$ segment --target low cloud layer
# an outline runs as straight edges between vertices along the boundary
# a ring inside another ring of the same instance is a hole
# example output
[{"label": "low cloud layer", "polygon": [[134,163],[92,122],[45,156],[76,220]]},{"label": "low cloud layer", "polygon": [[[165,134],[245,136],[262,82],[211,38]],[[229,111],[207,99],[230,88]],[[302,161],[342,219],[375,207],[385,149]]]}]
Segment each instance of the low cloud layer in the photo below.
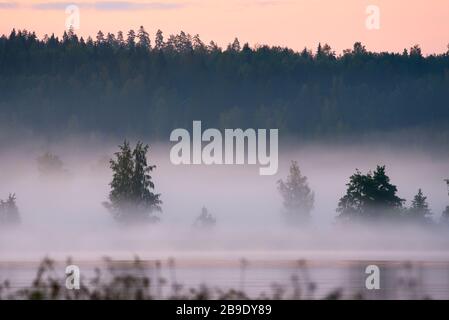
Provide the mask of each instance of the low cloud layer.
[{"label": "low cloud layer", "polygon": [[101,11],[118,11],[141,10],[167,10],[178,9],[186,6],[186,3],[170,2],[146,2],[124,1],[98,1],[96,2],[85,2],[81,3],[71,2],[43,2],[35,3],[30,6],[26,4],[11,2],[0,2],[0,9],[30,8],[36,10],[65,10],[66,7],[70,5],[76,5],[84,9],[89,9]]},{"label": "low cloud layer", "polygon": [[0,2],[0,9],[13,9],[18,7],[18,4],[14,2]]}]

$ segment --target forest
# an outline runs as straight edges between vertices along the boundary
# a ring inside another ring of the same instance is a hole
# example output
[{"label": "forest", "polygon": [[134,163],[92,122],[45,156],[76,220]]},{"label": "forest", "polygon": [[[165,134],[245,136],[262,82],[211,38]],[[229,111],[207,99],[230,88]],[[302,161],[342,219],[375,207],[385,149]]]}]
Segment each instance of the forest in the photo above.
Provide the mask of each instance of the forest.
[{"label": "forest", "polygon": [[114,138],[135,137],[166,141],[174,128],[189,127],[193,120],[201,120],[207,127],[222,128],[278,128],[281,138],[306,139],[321,139],[340,137],[355,137],[366,134],[412,131],[437,135],[448,139],[449,117],[449,52],[424,56],[418,44],[399,53],[372,52],[359,42],[338,55],[326,44],[317,44],[317,48],[298,51],[281,47],[241,44],[237,38],[223,49],[214,42],[204,43],[198,35],[192,36],[184,32],[166,37],[160,29],[151,37],[144,27],[136,31],[108,33],[99,31],[95,39],[78,37],[73,30],[66,31],[61,39],[51,34],[39,39],[33,31],[14,30],[0,38],[0,143],[5,143],[12,138],[39,136],[47,138],[82,134],[96,134]]}]

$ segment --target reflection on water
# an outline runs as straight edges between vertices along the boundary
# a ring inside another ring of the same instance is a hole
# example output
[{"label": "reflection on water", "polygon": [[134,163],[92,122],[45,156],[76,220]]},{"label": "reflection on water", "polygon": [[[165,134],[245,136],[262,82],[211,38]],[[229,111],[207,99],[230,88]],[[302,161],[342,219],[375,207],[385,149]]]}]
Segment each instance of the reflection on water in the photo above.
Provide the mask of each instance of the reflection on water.
[{"label": "reflection on water", "polygon": [[[232,289],[246,293],[241,298],[308,299],[336,298],[349,299],[449,299],[449,262],[437,261],[432,262],[420,261],[409,262],[403,261],[315,260],[252,260],[240,259],[180,260],[168,259],[163,261],[151,260],[140,261],[137,270],[134,261],[126,260],[114,261],[113,260],[72,262],[80,267],[83,280],[87,287],[92,289],[99,284],[91,281],[97,276],[98,269],[107,270],[102,279],[108,279],[109,286],[118,286],[119,282],[110,279],[131,274],[135,276],[148,278],[152,285],[147,288],[149,297],[159,299],[171,298],[192,292],[192,288],[200,289],[204,285],[218,292],[227,292]],[[10,292],[30,288],[36,277],[38,264],[34,262],[2,262],[0,266],[0,281],[9,280]],[[368,276],[365,272],[366,266],[375,264],[380,268],[380,290],[366,290],[365,281]],[[55,262],[51,278],[56,280],[64,288],[65,278],[64,273],[66,262]],[[221,297],[210,294],[210,298]]]}]

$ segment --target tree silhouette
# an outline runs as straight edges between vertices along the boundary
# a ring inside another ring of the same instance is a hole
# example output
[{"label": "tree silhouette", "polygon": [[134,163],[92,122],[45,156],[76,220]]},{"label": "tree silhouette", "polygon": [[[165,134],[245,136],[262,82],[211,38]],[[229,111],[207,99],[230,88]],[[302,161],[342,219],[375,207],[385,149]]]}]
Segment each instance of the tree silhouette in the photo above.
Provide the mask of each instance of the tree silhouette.
[{"label": "tree silhouette", "polygon": [[155,49],[158,50],[162,50],[164,47],[164,42],[163,33],[159,28],[156,33],[155,40]]},{"label": "tree silhouette", "polygon": [[0,226],[4,226],[15,225],[19,223],[20,223],[20,217],[18,208],[16,204],[16,199],[15,194],[10,194],[7,200],[6,201],[2,200],[0,200]]},{"label": "tree silhouette", "polygon": [[63,174],[65,172],[64,167],[63,161],[56,155],[49,152],[47,152],[41,156],[37,158],[37,164],[39,172],[44,176],[54,176]]},{"label": "tree silhouette", "polygon": [[135,36],[135,32],[132,28],[131,30],[129,30],[127,34],[127,38],[126,42],[127,46],[129,49],[133,49],[134,48],[136,43],[135,42],[136,34]]},{"label": "tree silhouette", "polygon": [[[447,206],[443,212],[441,218],[443,222],[448,223],[449,223],[449,206]],[[444,181],[446,182],[448,190],[448,196],[449,194],[449,179],[445,179]],[[448,48],[449,50],[449,46],[448,44]]]},{"label": "tree silhouette", "polygon": [[203,207],[199,216],[195,219],[194,223],[194,227],[201,228],[210,228],[215,226],[216,224],[216,220],[213,216],[213,215],[209,213],[206,207]]},{"label": "tree silhouette", "polygon": [[102,30],[98,31],[96,38],[97,43],[100,44],[104,43],[105,41],[104,35],[102,31],[100,31]]},{"label": "tree silhouette", "polygon": [[123,144],[119,146],[120,150],[114,154],[116,158],[110,160],[110,166],[113,172],[113,178],[110,184],[111,188],[109,198],[110,202],[105,202],[104,205],[112,214],[115,219],[120,222],[136,222],[145,221],[154,222],[159,219],[152,213],[161,211],[161,206],[160,194],[156,194],[151,191],[155,187],[150,174],[156,166],[152,165],[148,165],[146,156],[148,152],[149,146],[138,142],[134,150],[131,150],[129,143],[125,140]]},{"label": "tree silhouette", "polygon": [[365,218],[372,219],[390,217],[398,217],[400,213],[404,200],[397,196],[397,187],[390,183],[390,179],[385,172],[385,166],[378,166],[374,172],[369,171],[367,174],[363,174],[357,169],[355,174],[352,175],[348,184],[346,193],[339,201],[337,211],[341,219],[356,219]]},{"label": "tree silhouette", "polygon": [[125,43],[125,42],[124,38],[123,33],[122,31],[118,31],[117,33],[117,37],[116,38],[117,44],[119,47],[123,47]]},{"label": "tree silhouette", "polygon": [[151,49],[151,43],[150,38],[148,33],[143,26],[140,26],[140,27],[137,34],[138,40],[139,38],[138,46],[147,50]]},{"label": "tree silhouette", "polygon": [[421,189],[419,189],[417,194],[415,195],[413,201],[412,199],[412,204],[407,213],[409,217],[422,222],[426,221],[427,219],[431,214],[428,203],[427,202],[427,198],[423,193]]},{"label": "tree silhouette", "polygon": [[295,223],[304,222],[309,219],[311,210],[313,209],[314,203],[314,194],[310,188],[307,181],[307,177],[302,175],[298,165],[296,161],[292,161],[289,171],[289,175],[284,183],[283,179],[278,181],[278,189],[283,199],[284,214],[289,223]]},{"label": "tree silhouette", "polygon": [[240,43],[238,39],[239,38],[235,38],[233,42],[229,44],[227,49],[230,51],[236,52],[240,52],[241,48]]},{"label": "tree silhouette", "polygon": [[442,220],[445,222],[449,222],[449,206],[446,206],[446,207],[442,214]]}]

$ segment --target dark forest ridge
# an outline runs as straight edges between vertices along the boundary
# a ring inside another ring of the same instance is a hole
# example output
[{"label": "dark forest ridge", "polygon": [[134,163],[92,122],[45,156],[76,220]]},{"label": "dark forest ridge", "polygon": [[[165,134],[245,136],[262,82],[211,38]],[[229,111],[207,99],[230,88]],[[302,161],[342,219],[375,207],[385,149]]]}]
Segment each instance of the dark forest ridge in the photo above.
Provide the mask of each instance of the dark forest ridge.
[{"label": "dark forest ridge", "polygon": [[280,138],[287,136],[313,138],[356,135],[373,132],[387,132],[414,129],[430,132],[439,132],[447,138],[449,131],[449,51],[444,54],[423,56],[418,45],[400,53],[370,52],[359,42],[339,56],[327,45],[320,45],[313,51],[306,49],[300,52],[278,47],[241,45],[236,38],[225,50],[212,43],[204,44],[198,35],[192,36],[183,32],[165,38],[159,29],[153,40],[142,26],[137,32],[129,31],[126,35],[98,32],[96,40],[79,38],[73,31],[65,32],[62,40],[51,35],[39,40],[33,32],[13,30],[10,35],[0,37],[0,133],[21,132],[43,135],[95,132],[120,137],[124,135],[147,136],[167,141],[170,133],[174,128],[185,127],[194,120],[200,120],[209,127],[226,128],[276,128],[280,130]]}]

